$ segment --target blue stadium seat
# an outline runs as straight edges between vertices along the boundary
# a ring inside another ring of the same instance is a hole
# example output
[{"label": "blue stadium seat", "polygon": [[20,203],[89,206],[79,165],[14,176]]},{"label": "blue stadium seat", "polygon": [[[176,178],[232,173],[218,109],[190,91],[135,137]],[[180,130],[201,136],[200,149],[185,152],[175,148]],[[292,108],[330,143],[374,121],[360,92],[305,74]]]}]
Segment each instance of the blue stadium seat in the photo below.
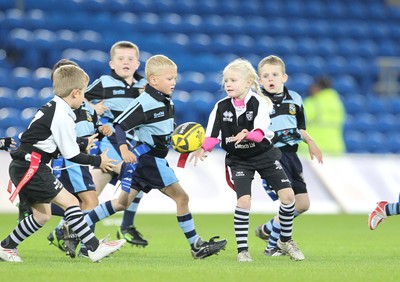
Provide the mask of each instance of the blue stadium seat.
[{"label": "blue stadium seat", "polygon": [[182,20],[181,16],[175,13],[168,13],[160,16],[159,25],[160,30],[165,33],[176,33],[180,32],[180,28],[182,24]]},{"label": "blue stadium seat", "polygon": [[353,95],[359,91],[356,80],[351,76],[349,75],[339,75],[334,78],[333,84],[333,88],[337,90],[342,96],[347,97]]},{"label": "blue stadium seat", "polygon": [[357,41],[351,38],[346,38],[338,41],[338,45],[337,54],[344,57],[350,58],[358,54],[359,45]]},{"label": "blue stadium seat", "polygon": [[[337,51],[337,45],[336,41],[330,38],[326,37],[325,37],[318,40],[317,41],[318,49],[317,47],[315,51],[315,55],[316,55],[324,57],[331,57],[335,55]],[[327,61],[329,62],[332,60],[330,59]]]},{"label": "blue stadium seat", "polygon": [[183,32],[188,35],[197,34],[199,31],[202,23],[202,19],[199,15],[191,14],[189,15],[183,15],[181,24],[180,28],[182,33]]},{"label": "blue stadium seat", "polygon": [[303,66],[304,71],[308,74],[315,77],[320,75],[322,73],[327,73],[327,64],[326,60],[322,57],[318,56],[311,56],[306,59],[307,62],[308,63]]},{"label": "blue stadium seat", "polygon": [[314,39],[307,37],[303,38],[300,38],[297,42],[296,53],[301,56],[309,56],[314,55],[315,50],[319,47]]},{"label": "blue stadium seat", "polygon": [[365,153],[367,152],[366,143],[366,135],[358,131],[348,131],[344,136],[344,140],[346,148],[346,152],[351,153]]},{"label": "blue stadium seat", "polygon": [[72,48],[76,48],[79,37],[77,33],[73,31],[65,29],[63,29],[56,32],[57,38],[55,45],[61,52],[67,49]]},{"label": "blue stadium seat", "polygon": [[374,96],[368,96],[366,100],[367,111],[372,114],[376,115],[380,115],[388,113],[390,105],[389,105],[387,100],[386,99]]},{"label": "blue stadium seat", "polygon": [[30,123],[35,115],[38,109],[36,108],[26,108],[21,112],[20,117],[20,126],[23,127],[27,128]]},{"label": "blue stadium seat", "polygon": [[343,75],[341,74],[346,73],[347,62],[346,59],[340,56],[334,56],[328,59],[327,62],[327,71],[329,75],[334,76]]},{"label": "blue stadium seat", "polygon": [[281,36],[276,38],[275,46],[277,53],[277,55],[284,57],[284,56],[293,54],[294,53],[296,48],[296,44],[295,40],[290,37],[285,36]]},{"label": "blue stadium seat", "polygon": [[12,126],[17,125],[19,124],[20,114],[20,110],[19,110],[15,108],[10,107],[6,108],[0,108],[0,123],[2,128],[6,128]]},{"label": "blue stadium seat", "polygon": [[354,125],[356,130],[360,132],[365,132],[363,133],[375,131],[377,126],[377,118],[373,115],[369,113],[361,113],[357,115],[354,115],[357,122]]},{"label": "blue stadium seat", "polygon": [[101,46],[102,38],[101,34],[97,32],[90,30],[83,30],[78,33],[79,37],[76,48],[78,48],[85,51],[88,50],[94,49],[98,49],[99,46]]},{"label": "blue stadium seat", "polygon": [[48,68],[39,68],[35,70],[32,75],[33,79],[33,85],[36,89],[40,89],[46,87],[52,87],[51,74],[52,70]]},{"label": "blue stadium seat", "polygon": [[18,146],[19,142],[19,135],[25,131],[26,129],[27,128],[19,125],[14,125],[16,126],[11,126],[6,129],[5,131],[5,135],[9,137],[13,137],[16,141]]},{"label": "blue stadium seat", "polygon": [[380,154],[389,153],[390,149],[386,144],[387,137],[383,133],[377,132],[372,132],[368,134],[366,134],[366,145],[368,152],[373,153],[382,153]]},{"label": "blue stadium seat", "polygon": [[21,28],[25,28],[26,25],[24,12],[22,10],[16,9],[9,9],[5,11],[5,18],[3,22],[3,27],[7,30],[17,29]]},{"label": "blue stadium seat", "polygon": [[[0,102],[1,108],[5,108],[14,106],[15,102],[14,96],[14,92],[12,89],[5,87],[0,87]],[[0,75],[1,77],[1,73]]]},{"label": "blue stadium seat", "polygon": [[230,52],[232,52],[240,56],[248,56],[249,52],[249,50],[252,50],[255,44],[255,40],[251,37],[247,35],[238,35],[233,37],[233,44],[231,47]]},{"label": "blue stadium seat", "polygon": [[245,21],[242,27],[243,33],[251,36],[255,36],[259,37],[265,35],[265,31],[269,24],[268,20],[261,16],[253,16],[250,21]]},{"label": "blue stadium seat", "polygon": [[386,137],[388,138],[386,145],[389,149],[391,153],[399,154],[400,152],[400,134],[399,132],[395,132],[397,133],[390,134]]},{"label": "blue stadium seat", "polygon": [[202,73],[198,72],[183,72],[181,75],[181,79],[182,80],[178,81],[179,87],[181,89],[188,92],[201,89],[201,85],[205,82],[205,77]]},{"label": "blue stadium seat", "polygon": [[394,132],[399,132],[400,126],[397,118],[396,115],[384,113],[381,113],[377,118],[377,131],[388,135]]},{"label": "blue stadium seat", "polygon": [[354,94],[346,97],[346,99],[343,99],[344,105],[347,113],[351,115],[357,115],[363,113],[367,111],[367,103],[364,95]]},{"label": "blue stadium seat", "polygon": [[202,34],[196,34],[192,35],[188,44],[189,44],[189,50],[197,54],[198,53],[204,53],[210,50],[211,38],[209,35],[201,33]]},{"label": "blue stadium seat", "polygon": [[304,72],[304,66],[308,64],[304,58],[302,56],[292,55],[293,56],[288,56],[285,58],[286,72],[290,75],[295,75],[293,74]]},{"label": "blue stadium seat", "polygon": [[10,83],[12,84],[13,88],[17,89],[23,87],[32,87],[33,85],[32,72],[30,69],[23,67],[16,67],[18,68],[14,68],[11,75],[11,79]]},{"label": "blue stadium seat", "polygon": [[[34,10],[30,10],[26,11],[26,26],[27,26],[32,30],[41,29],[48,28],[46,29],[51,29],[51,25],[47,20],[46,16],[43,10],[37,9],[32,9]],[[66,1],[64,2],[68,2],[70,1]]]},{"label": "blue stadium seat", "polygon": [[17,91],[15,95],[15,107],[21,110],[31,107],[38,108],[41,106],[41,102],[38,98],[38,90],[35,89],[31,87],[22,87],[17,90]]},{"label": "blue stadium seat", "polygon": [[373,59],[378,53],[379,48],[378,47],[376,43],[372,40],[368,39],[364,39],[359,42],[359,56],[361,56],[366,58],[369,60],[373,60]]},{"label": "blue stadium seat", "polygon": [[270,36],[262,36],[256,39],[256,44],[254,47],[254,52],[262,56],[265,56],[265,54],[275,54],[277,53],[277,49],[276,42],[275,38],[274,38]]},{"label": "blue stadium seat", "polygon": [[233,47],[234,42],[232,37],[228,35],[224,34],[218,34],[212,39],[213,43],[213,44],[210,45],[210,51],[217,54],[231,52],[231,48]]}]

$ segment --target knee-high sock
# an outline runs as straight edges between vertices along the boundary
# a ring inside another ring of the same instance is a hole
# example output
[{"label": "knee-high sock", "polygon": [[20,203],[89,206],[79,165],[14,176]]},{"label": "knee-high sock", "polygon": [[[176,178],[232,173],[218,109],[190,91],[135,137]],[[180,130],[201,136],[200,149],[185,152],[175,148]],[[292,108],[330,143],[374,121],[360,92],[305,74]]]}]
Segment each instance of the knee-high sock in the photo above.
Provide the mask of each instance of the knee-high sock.
[{"label": "knee-high sock", "polygon": [[196,242],[199,236],[196,231],[194,221],[191,212],[187,214],[181,216],[177,216],[178,223],[181,228],[191,247],[193,249]]},{"label": "knee-high sock", "polygon": [[286,205],[282,204],[280,205],[279,214],[279,219],[281,228],[280,237],[281,241],[284,242],[291,240],[292,236],[293,221],[294,217],[295,208],[295,204],[293,201],[293,203]]},{"label": "knee-high sock", "polygon": [[20,221],[13,231],[8,235],[8,237],[1,242],[1,246],[4,248],[13,249],[17,247],[23,241],[42,227],[43,226],[36,222],[32,214],[31,214]]},{"label": "knee-high sock", "polygon": [[116,213],[115,209],[113,208],[111,200],[110,200],[99,205],[87,214],[84,217],[89,226],[90,226],[103,219],[112,215]]},{"label": "knee-high sock", "polygon": [[236,206],[234,217],[234,223],[235,235],[237,244],[237,248],[238,252],[239,253],[244,250],[248,250],[248,246],[247,242],[248,240],[249,218],[249,213],[250,213],[249,209],[245,209],[237,207]]}]

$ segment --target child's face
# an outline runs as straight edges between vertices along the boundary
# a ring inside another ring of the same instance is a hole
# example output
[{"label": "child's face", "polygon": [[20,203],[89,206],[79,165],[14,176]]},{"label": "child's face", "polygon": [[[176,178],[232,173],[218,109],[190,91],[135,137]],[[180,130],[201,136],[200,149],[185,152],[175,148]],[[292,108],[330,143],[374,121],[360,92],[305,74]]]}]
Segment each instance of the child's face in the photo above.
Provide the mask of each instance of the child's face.
[{"label": "child's face", "polygon": [[224,73],[223,82],[224,80],[224,89],[229,97],[234,98],[240,99],[244,99],[247,94],[252,83],[250,80],[246,80],[238,71],[228,69]]},{"label": "child's face", "polygon": [[114,51],[114,55],[110,62],[109,61],[110,68],[114,70],[116,73],[118,75],[124,79],[130,79],[134,76],[133,75],[138,68],[140,64],[140,63],[137,57],[135,50],[130,48],[116,48]]},{"label": "child's face", "polygon": [[84,94],[86,90],[86,86],[84,89],[74,89],[71,95],[72,95],[73,99],[72,98],[71,108],[76,109],[78,109],[82,104],[84,100]]},{"label": "child's face", "polygon": [[284,84],[287,80],[288,76],[282,72],[282,66],[278,65],[265,64],[265,65],[261,67],[259,75],[260,79],[259,81],[262,86],[264,87],[264,89],[270,93],[276,94],[281,93],[283,92]]},{"label": "child's face", "polygon": [[153,75],[151,76],[150,81],[150,85],[156,89],[157,90],[165,94],[170,95],[172,94],[175,88],[176,83],[177,79],[177,69],[174,67],[166,67],[162,70],[161,74]]}]

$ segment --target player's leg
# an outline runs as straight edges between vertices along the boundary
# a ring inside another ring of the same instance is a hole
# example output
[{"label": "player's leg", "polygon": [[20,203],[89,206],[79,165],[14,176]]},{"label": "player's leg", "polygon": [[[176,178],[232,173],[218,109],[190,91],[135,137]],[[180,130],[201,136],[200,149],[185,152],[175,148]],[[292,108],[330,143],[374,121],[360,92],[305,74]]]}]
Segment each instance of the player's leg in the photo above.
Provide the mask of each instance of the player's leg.
[{"label": "player's leg", "polygon": [[[246,177],[233,177],[234,184],[237,197],[237,202],[234,214],[234,225],[235,235],[237,246],[237,260],[240,262],[251,262],[252,260],[249,253],[248,246],[248,237],[249,221],[251,202],[251,187],[252,177],[255,175],[249,171],[241,170],[243,172],[243,176],[248,176]],[[233,171],[232,169],[232,175],[236,175]]]},{"label": "player's leg", "polygon": [[[201,259],[216,254],[221,250],[225,249],[227,242],[226,240],[214,241],[218,238],[217,236],[212,238],[208,241],[203,241],[201,237],[197,233],[195,227],[195,223],[191,213],[188,206],[189,198],[187,194],[178,182],[174,182],[174,183],[162,189],[160,191],[175,201],[177,210],[177,219],[178,223],[184,234],[191,248],[192,257],[195,259]],[[174,175],[172,169],[170,173]]]},{"label": "player's leg", "polygon": [[[99,241],[91,230],[84,218],[83,214],[79,206],[79,203],[75,196],[74,196],[65,189],[62,189],[53,200],[54,203],[65,209],[65,219],[68,223],[68,225],[74,233],[78,236],[80,240],[84,243],[88,250],[88,254],[92,261],[98,261],[108,255],[113,253],[123,246],[126,241],[124,240],[120,240],[109,242],[107,240],[103,240]],[[75,257],[75,254],[69,254],[71,257]]]},{"label": "player's leg", "polygon": [[23,218],[9,235],[5,239],[1,241],[0,246],[0,259],[5,261],[14,262],[22,262],[22,260],[19,256],[17,249],[18,246],[26,239],[41,228],[51,217],[51,213],[50,204],[32,204],[32,213],[28,216]]},{"label": "player's leg", "polygon": [[[144,246],[148,245],[147,239],[146,241],[140,232],[135,228],[134,221],[140,201],[143,197],[143,193],[139,193],[137,197],[133,200],[128,208],[124,210],[122,221],[120,226],[117,231],[117,237],[126,239],[129,244],[140,246]],[[120,172],[122,167],[120,166],[115,169],[113,174],[108,173],[104,173],[98,169],[94,169],[92,174],[95,181],[96,187],[100,193],[108,183],[113,181]],[[114,134],[113,136],[104,138],[100,143],[100,150],[103,151],[107,148],[109,149],[108,154],[110,158],[122,161],[116,140]]]},{"label": "player's leg", "polygon": [[371,230],[373,230],[377,228],[379,224],[385,220],[388,216],[391,216],[400,214],[400,202],[396,202],[390,203],[386,201],[380,201],[375,208],[371,213],[369,216],[368,223]]}]

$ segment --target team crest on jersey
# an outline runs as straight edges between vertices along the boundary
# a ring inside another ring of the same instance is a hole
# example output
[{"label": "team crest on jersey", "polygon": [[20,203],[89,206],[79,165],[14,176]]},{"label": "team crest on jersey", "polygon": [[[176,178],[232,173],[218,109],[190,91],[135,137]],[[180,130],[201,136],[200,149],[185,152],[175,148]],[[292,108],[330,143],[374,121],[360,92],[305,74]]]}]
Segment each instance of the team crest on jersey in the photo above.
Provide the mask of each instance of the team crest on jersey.
[{"label": "team crest on jersey", "polygon": [[289,112],[291,115],[295,115],[296,113],[296,106],[294,104],[290,103],[289,106]]},{"label": "team crest on jersey", "polygon": [[249,111],[247,112],[246,113],[246,117],[248,121],[254,120],[253,119],[253,111]]},{"label": "team crest on jersey", "polygon": [[86,111],[87,120],[88,122],[92,122],[92,117],[89,111]]},{"label": "team crest on jersey", "polygon": [[230,111],[225,111],[223,114],[223,121],[233,122],[231,121],[233,121],[232,116],[233,118],[233,113]]}]

